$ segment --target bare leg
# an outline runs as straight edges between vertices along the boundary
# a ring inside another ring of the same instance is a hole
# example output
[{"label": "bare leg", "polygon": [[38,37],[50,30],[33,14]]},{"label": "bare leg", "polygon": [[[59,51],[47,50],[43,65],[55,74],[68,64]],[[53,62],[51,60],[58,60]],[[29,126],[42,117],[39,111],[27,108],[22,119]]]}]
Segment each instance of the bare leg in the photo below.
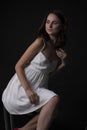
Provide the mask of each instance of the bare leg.
[{"label": "bare leg", "polygon": [[33,119],[28,122],[24,127],[17,129],[20,130],[47,130],[49,127],[51,123],[56,116],[55,111],[56,113],[56,108],[59,101],[59,100],[58,96],[53,97],[45,106],[44,106],[39,110],[37,111],[38,113],[39,114],[34,117],[33,118]]},{"label": "bare leg", "polygon": [[30,120],[24,127],[20,128],[17,129],[19,130],[35,130],[37,125],[38,118],[39,114],[37,115]]},{"label": "bare leg", "polygon": [[58,102],[59,102],[59,98],[60,97],[56,96],[54,97],[44,106],[43,107],[41,111],[40,112],[39,119],[38,117],[37,129],[35,130],[48,130],[48,129],[52,122],[54,118],[53,116],[57,108]]}]

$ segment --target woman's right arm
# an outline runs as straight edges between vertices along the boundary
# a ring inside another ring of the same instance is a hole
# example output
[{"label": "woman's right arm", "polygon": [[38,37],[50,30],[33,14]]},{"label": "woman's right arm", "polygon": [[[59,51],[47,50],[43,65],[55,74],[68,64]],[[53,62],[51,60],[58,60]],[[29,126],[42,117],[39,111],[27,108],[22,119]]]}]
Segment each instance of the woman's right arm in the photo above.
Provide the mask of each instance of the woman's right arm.
[{"label": "woman's right arm", "polygon": [[36,93],[34,93],[30,85],[29,86],[29,82],[28,82],[25,74],[24,69],[28,64],[29,66],[29,64],[36,54],[40,51],[43,46],[42,38],[37,38],[27,49],[20,59],[19,60],[15,66],[15,69],[18,77],[21,83],[21,84],[23,87],[25,91],[31,102],[32,103],[37,103],[38,97]]}]

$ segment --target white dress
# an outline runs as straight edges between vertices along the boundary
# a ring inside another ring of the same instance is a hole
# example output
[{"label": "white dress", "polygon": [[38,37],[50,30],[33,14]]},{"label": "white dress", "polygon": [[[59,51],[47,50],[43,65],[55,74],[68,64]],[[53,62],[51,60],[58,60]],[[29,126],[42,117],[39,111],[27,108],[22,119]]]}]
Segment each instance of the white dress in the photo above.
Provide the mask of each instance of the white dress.
[{"label": "white dress", "polygon": [[44,54],[40,51],[34,58],[31,62],[28,67],[24,68],[26,69],[24,70],[30,85],[35,92],[39,95],[39,103],[38,105],[32,104],[30,103],[29,99],[26,94],[24,89],[21,84],[18,78],[16,72],[13,76],[9,82],[2,95],[2,100],[3,104],[7,111],[11,114],[18,114],[16,115],[26,114],[34,111],[40,108],[48,102],[53,96],[57,95],[57,94],[50,90],[48,90],[48,76],[49,72],[53,70],[56,66],[57,64],[57,60],[56,60],[52,62],[49,61]]}]

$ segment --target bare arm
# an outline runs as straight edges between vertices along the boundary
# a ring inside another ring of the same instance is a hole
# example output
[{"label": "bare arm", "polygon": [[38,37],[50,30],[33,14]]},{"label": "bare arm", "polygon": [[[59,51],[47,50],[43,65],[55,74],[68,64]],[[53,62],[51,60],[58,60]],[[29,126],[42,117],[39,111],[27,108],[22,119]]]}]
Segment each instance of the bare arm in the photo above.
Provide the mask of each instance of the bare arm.
[{"label": "bare arm", "polygon": [[57,71],[61,70],[66,64],[66,60],[67,54],[63,49],[60,49],[57,51],[56,52],[58,56],[61,60],[61,64],[57,67]]},{"label": "bare arm", "polygon": [[35,97],[38,98],[36,95],[37,94],[33,94],[35,93],[32,91],[31,85],[30,87],[28,80],[27,82],[26,76],[24,72],[24,68],[29,64],[34,57],[41,49],[43,45],[42,42],[42,38],[37,38],[27,49],[25,52],[19,60],[15,66],[15,69],[19,79],[27,95],[31,100],[31,103],[36,103],[35,98]]},{"label": "bare arm", "polygon": [[58,62],[58,64],[54,71],[50,73],[50,77],[52,77],[58,73],[66,64],[66,60],[67,54],[64,50],[60,49],[56,51],[57,55],[61,60],[61,61],[60,65]]}]

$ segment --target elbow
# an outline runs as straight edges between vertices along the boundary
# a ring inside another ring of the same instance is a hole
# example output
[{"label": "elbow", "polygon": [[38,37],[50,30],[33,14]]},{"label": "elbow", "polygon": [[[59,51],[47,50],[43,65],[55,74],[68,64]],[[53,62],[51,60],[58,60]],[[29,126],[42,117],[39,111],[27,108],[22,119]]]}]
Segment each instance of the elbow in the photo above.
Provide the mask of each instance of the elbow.
[{"label": "elbow", "polygon": [[19,69],[20,67],[17,63],[15,66],[15,71],[17,72]]},{"label": "elbow", "polygon": [[16,72],[18,68],[18,64],[16,64],[15,66],[15,70]]},{"label": "elbow", "polygon": [[15,66],[15,71],[18,72],[21,70],[25,69],[24,68],[21,64],[17,63]]}]

